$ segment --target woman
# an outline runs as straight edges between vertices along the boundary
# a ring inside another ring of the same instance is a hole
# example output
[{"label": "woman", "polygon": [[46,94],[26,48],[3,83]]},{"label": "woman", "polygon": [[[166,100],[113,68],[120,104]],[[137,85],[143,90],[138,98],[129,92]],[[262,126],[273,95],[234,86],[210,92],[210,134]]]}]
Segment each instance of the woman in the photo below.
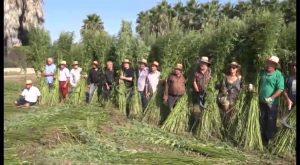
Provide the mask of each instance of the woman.
[{"label": "woman", "polygon": [[218,101],[219,106],[221,109],[221,113],[222,115],[226,114],[230,117],[232,114],[232,109],[234,105],[234,104],[238,98],[237,98],[241,89],[242,81],[242,77],[240,74],[240,65],[236,62],[231,62],[228,66],[224,77],[218,87],[219,88]]}]

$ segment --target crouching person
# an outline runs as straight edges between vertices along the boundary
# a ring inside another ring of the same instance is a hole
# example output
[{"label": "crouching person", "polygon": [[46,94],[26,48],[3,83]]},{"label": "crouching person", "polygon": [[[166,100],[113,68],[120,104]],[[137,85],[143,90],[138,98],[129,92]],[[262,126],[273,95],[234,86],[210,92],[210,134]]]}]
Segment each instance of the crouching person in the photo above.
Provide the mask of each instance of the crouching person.
[{"label": "crouching person", "polygon": [[41,94],[38,88],[32,85],[32,81],[30,80],[26,80],[26,87],[22,92],[19,99],[15,101],[15,105],[19,107],[22,106],[28,107],[36,104],[38,100],[41,95]]}]

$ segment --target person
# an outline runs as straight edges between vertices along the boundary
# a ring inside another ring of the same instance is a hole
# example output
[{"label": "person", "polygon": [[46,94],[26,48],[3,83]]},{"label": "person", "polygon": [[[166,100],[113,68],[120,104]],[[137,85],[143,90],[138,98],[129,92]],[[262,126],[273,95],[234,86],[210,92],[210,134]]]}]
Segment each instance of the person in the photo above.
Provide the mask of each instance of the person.
[{"label": "person", "polygon": [[114,66],[112,60],[108,60],[106,63],[106,67],[104,71],[103,77],[102,88],[102,95],[105,100],[107,100],[110,95],[113,88],[113,86],[116,81],[116,73],[114,69]]},{"label": "person", "polygon": [[32,85],[32,80],[26,80],[25,84],[26,86],[26,87],[22,92],[20,95],[19,99],[14,102],[16,106],[21,107],[19,106],[23,106],[27,107],[35,105],[38,101],[41,94],[38,88]]},{"label": "person", "polygon": [[232,113],[233,108],[238,96],[242,86],[242,77],[240,71],[241,66],[237,63],[238,62],[232,61],[227,67],[225,74],[218,87],[219,91],[217,98],[218,104],[220,108],[221,116],[222,118],[231,117],[233,113]]},{"label": "person", "polygon": [[211,63],[209,62],[209,58],[205,56],[203,56],[200,58],[198,70],[196,71],[194,75],[193,86],[194,96],[193,101],[197,103],[199,105],[199,109],[197,111],[197,108],[193,108],[192,112],[191,113],[189,126],[190,131],[196,131],[196,128],[198,125],[200,117],[200,113],[203,108],[205,104],[206,88],[211,78],[211,69],[210,67]]},{"label": "person", "polygon": [[206,96],[205,90],[208,83],[211,78],[211,71],[210,64],[208,57],[204,56],[200,58],[199,67],[197,71],[195,72],[194,77],[193,86],[194,90],[198,97],[198,102],[200,107],[204,107],[205,101],[205,94]]},{"label": "person", "polygon": [[143,59],[140,61],[139,62],[138,76],[137,83],[138,91],[140,94],[141,98],[142,108],[145,109],[147,104],[147,100],[145,95],[144,93],[146,81],[149,71],[149,68],[147,66],[147,60],[145,59]]},{"label": "person", "polygon": [[178,99],[180,99],[185,93],[186,92],[185,87],[186,80],[182,72],[183,71],[183,67],[182,64],[176,64],[176,65],[172,73],[168,78],[165,84],[164,94],[163,99],[164,103],[168,105],[170,111],[173,109]]},{"label": "person", "polygon": [[146,81],[144,95],[145,95],[147,100],[149,100],[152,95],[156,92],[158,84],[160,80],[160,78],[161,72],[158,70],[159,64],[157,61],[153,61],[151,65],[151,71],[148,75]]},{"label": "person", "polygon": [[122,63],[122,69],[123,73],[120,76],[120,80],[123,81],[124,81],[126,88],[126,99],[127,97],[126,104],[126,112],[128,117],[129,115],[129,103],[133,94],[134,76],[134,71],[130,66],[131,62],[127,59],[124,59]]},{"label": "person", "polygon": [[273,138],[276,130],[277,113],[278,103],[279,102],[278,97],[283,92],[284,88],[284,79],[282,73],[277,69],[279,60],[280,59],[276,56],[272,56],[266,60],[265,69],[260,72],[259,77],[260,75],[259,86],[259,97],[260,119],[260,123],[263,143],[266,145],[268,144],[269,140]]},{"label": "person", "polygon": [[92,63],[92,67],[89,72],[87,80],[88,90],[88,94],[87,103],[90,103],[92,100],[94,93],[97,89],[101,82],[100,83],[101,79],[101,73],[99,67],[98,69],[98,65],[99,65],[97,61],[93,61]]},{"label": "person", "polygon": [[290,74],[287,78],[285,84],[284,97],[288,107],[288,110],[291,110],[292,107],[296,106],[296,61],[290,61],[289,64],[290,70]]},{"label": "person", "polygon": [[73,65],[73,67],[70,72],[70,84],[73,92],[73,89],[77,86],[79,81],[80,81],[82,68],[78,66],[80,65],[79,64],[78,61],[73,61],[72,67]]},{"label": "person", "polygon": [[60,99],[60,103],[64,103],[67,95],[68,93],[68,86],[70,78],[70,72],[68,68],[66,66],[66,61],[61,61],[60,64],[58,79],[59,81],[59,89]]},{"label": "person", "polygon": [[46,79],[49,89],[49,90],[53,88],[53,85],[55,78],[54,78],[56,70],[56,65],[54,63],[53,58],[47,58],[47,63],[45,67],[45,72],[44,70],[43,75]]}]

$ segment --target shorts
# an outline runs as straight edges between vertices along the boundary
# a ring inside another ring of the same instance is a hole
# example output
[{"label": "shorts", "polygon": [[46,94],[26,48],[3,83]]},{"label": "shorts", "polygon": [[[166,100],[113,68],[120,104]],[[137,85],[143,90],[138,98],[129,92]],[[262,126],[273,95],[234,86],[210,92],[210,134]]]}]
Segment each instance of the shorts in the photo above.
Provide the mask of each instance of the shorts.
[{"label": "shorts", "polygon": [[67,82],[65,81],[59,81],[59,90],[60,94],[64,97],[66,97],[66,96],[68,93],[68,83],[66,87],[64,87],[64,84]]},{"label": "shorts", "polygon": [[26,101],[24,97],[20,97],[17,101],[16,99],[17,103],[17,106],[26,105],[24,104],[29,103],[30,106],[32,106],[36,104],[36,102],[30,102]]}]

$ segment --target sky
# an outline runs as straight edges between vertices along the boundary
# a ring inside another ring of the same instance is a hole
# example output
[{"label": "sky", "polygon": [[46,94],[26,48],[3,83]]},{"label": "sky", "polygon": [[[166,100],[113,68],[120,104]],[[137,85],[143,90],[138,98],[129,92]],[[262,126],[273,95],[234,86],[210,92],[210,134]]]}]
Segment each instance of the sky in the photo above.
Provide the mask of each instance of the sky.
[{"label": "sky", "polygon": [[[138,13],[142,11],[145,11],[157,5],[162,0],[44,0],[44,16],[45,20],[44,24],[44,28],[50,32],[52,42],[58,39],[61,32],[75,32],[75,42],[78,42],[80,39],[80,29],[83,24],[83,20],[85,19],[87,15],[95,13],[100,16],[101,19],[104,24],[104,29],[111,35],[117,35],[120,28],[122,19],[128,21],[132,22],[132,29],[134,33],[135,31],[136,21]],[[187,0],[167,0],[172,5],[180,1],[184,4],[186,4]],[[236,3],[237,0],[220,0],[219,3],[224,3],[229,2]],[[198,0],[197,3],[204,3],[210,0]]]}]

